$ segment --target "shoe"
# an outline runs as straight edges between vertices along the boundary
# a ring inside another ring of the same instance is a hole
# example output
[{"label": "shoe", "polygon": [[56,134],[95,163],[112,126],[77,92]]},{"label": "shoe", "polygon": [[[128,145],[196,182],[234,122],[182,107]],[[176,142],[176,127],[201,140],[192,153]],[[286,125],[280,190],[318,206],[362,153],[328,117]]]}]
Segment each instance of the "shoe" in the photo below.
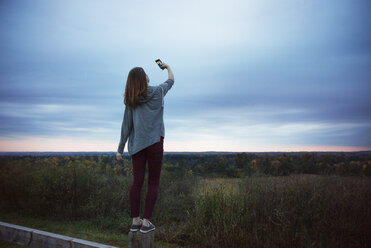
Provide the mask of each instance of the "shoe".
[{"label": "shoe", "polygon": [[132,224],[130,228],[130,231],[134,232],[138,231],[141,227],[143,223],[143,220],[142,219],[138,219],[140,220],[140,224],[138,225]]},{"label": "shoe", "polygon": [[148,227],[144,225],[141,226],[140,231],[142,233],[147,233],[151,231],[155,230],[155,226],[149,221],[147,222],[149,222],[149,226]]}]

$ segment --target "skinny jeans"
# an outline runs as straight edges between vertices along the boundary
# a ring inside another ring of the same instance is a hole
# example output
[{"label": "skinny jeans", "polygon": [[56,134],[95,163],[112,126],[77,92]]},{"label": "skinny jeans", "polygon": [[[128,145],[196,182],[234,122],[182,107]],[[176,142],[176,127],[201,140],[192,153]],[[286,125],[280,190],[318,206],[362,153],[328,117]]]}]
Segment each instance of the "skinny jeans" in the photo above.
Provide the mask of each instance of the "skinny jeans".
[{"label": "skinny jeans", "polygon": [[133,171],[133,181],[130,190],[130,209],[132,218],[139,216],[140,208],[141,192],[145,177],[146,167],[148,161],[148,188],[146,196],[145,203],[143,218],[150,219],[152,215],[157,198],[158,193],[161,170],[163,157],[163,142],[164,138],[162,135],[160,141],[151,145],[136,153],[131,156]]}]

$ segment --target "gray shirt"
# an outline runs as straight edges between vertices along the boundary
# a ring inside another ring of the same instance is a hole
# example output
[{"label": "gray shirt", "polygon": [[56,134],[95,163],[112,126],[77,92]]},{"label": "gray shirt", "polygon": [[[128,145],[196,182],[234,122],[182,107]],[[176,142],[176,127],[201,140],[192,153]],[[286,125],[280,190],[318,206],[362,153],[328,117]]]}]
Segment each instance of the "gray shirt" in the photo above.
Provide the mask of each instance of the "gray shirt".
[{"label": "gray shirt", "polygon": [[140,104],[134,110],[125,106],[125,110],[122,123],[121,132],[121,136],[117,152],[122,154],[124,149],[125,144],[128,138],[128,153],[130,156],[155,143],[160,141],[161,136],[165,137],[165,131],[163,118],[164,100],[165,95],[175,82],[170,78],[163,83],[156,86],[152,86],[148,85],[146,98],[142,97],[140,99]]}]

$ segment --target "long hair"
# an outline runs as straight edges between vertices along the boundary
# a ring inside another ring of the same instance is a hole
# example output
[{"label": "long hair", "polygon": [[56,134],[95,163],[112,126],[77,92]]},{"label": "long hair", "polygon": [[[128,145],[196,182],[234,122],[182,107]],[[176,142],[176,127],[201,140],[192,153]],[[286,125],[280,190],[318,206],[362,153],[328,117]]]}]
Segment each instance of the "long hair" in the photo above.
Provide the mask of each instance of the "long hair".
[{"label": "long hair", "polygon": [[146,97],[147,97],[147,80],[145,71],[140,67],[135,67],[129,71],[127,79],[124,97],[124,103],[127,107],[132,108],[136,108],[140,103],[139,101],[141,96]]}]

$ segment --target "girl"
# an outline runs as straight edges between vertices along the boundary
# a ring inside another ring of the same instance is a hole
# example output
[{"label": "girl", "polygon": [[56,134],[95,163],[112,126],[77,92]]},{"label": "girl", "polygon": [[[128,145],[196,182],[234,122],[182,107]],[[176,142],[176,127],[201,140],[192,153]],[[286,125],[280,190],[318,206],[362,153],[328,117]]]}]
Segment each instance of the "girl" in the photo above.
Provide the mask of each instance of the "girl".
[{"label": "girl", "polygon": [[[174,83],[174,75],[169,65],[163,63],[161,68],[167,69],[168,73],[168,79],[163,83],[156,86],[152,86],[148,85],[149,79],[142,67],[134,67],[129,73],[127,79],[124,97],[125,110],[121,130],[121,136],[116,156],[119,161],[123,161],[122,155],[126,141],[128,140],[128,153],[131,157],[133,169],[133,182],[130,189],[130,209],[133,220],[130,231],[138,231],[145,233],[155,230],[155,226],[149,220],[151,217],[157,198],[163,155],[163,143],[165,132],[163,119],[164,97],[167,93]],[[142,186],[144,181],[146,166],[146,162],[148,162],[148,189],[145,202],[143,220],[139,217],[141,193]]]}]

